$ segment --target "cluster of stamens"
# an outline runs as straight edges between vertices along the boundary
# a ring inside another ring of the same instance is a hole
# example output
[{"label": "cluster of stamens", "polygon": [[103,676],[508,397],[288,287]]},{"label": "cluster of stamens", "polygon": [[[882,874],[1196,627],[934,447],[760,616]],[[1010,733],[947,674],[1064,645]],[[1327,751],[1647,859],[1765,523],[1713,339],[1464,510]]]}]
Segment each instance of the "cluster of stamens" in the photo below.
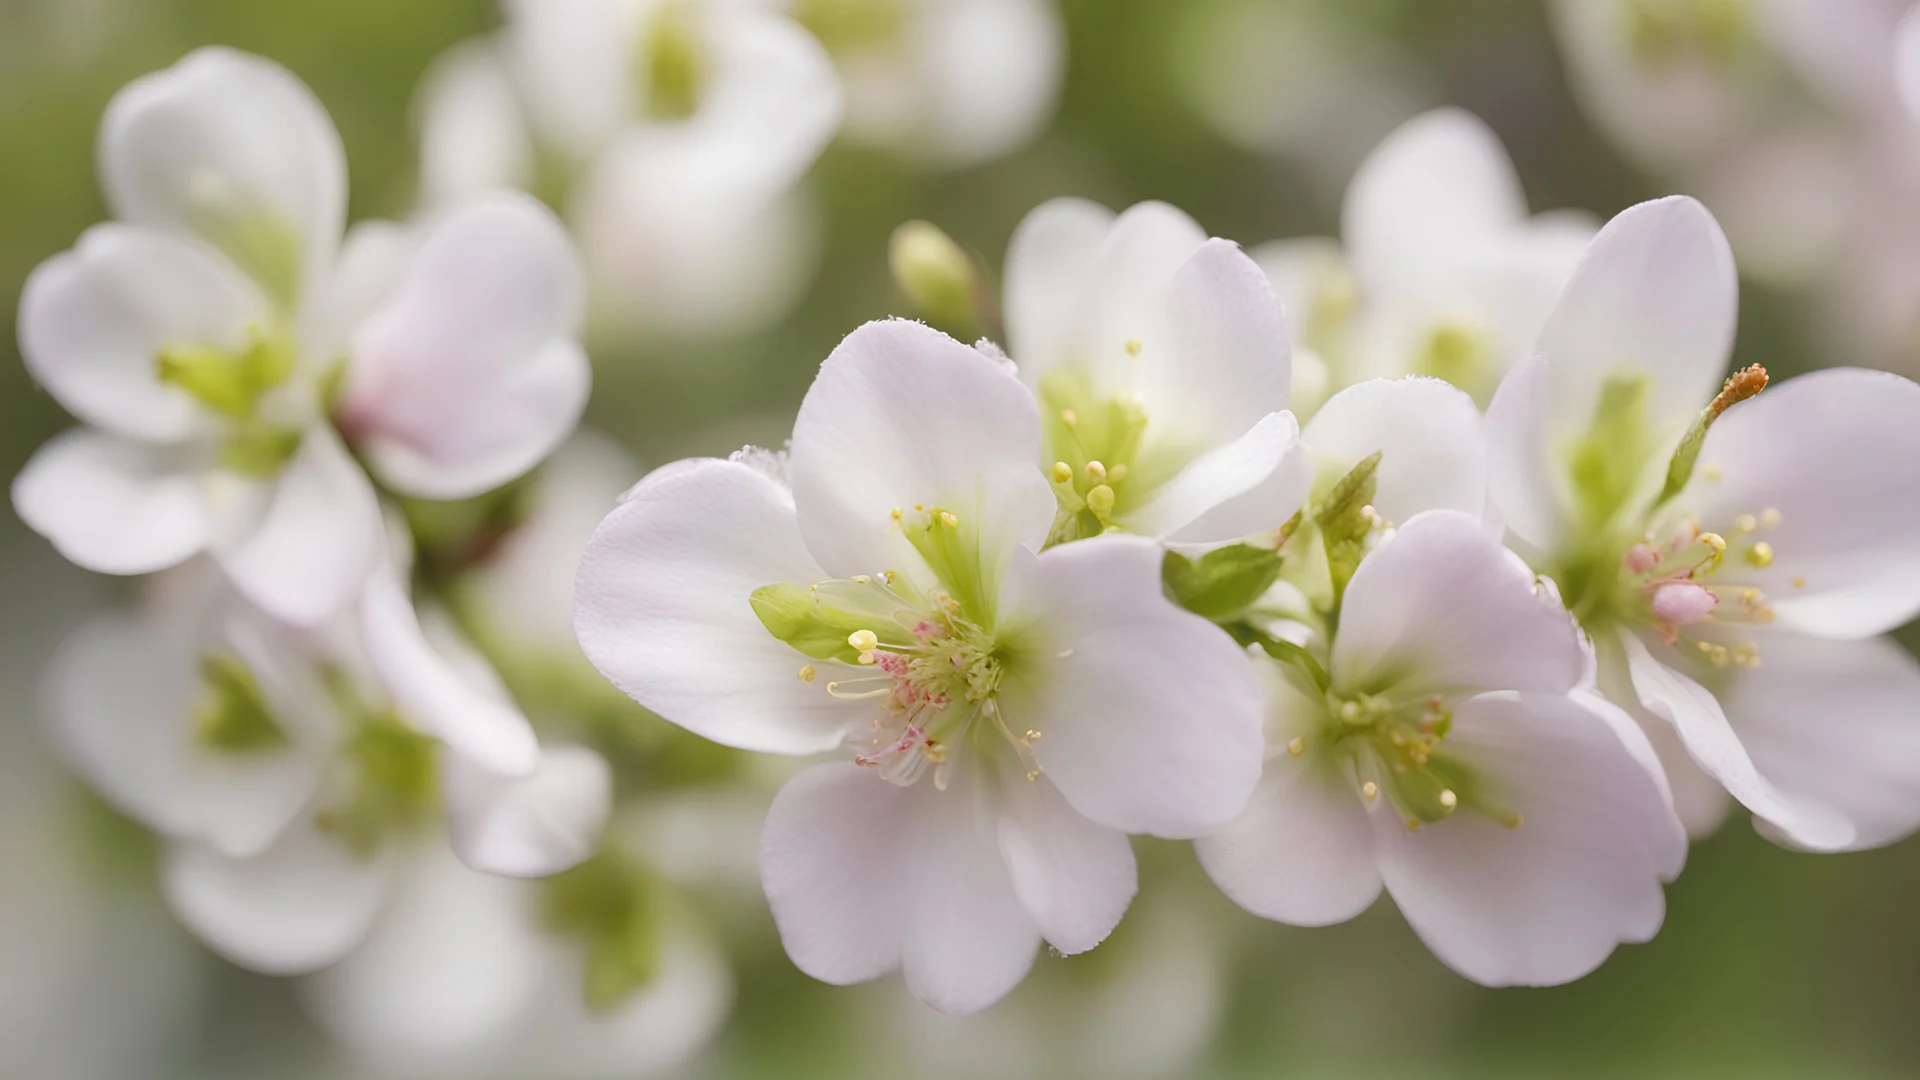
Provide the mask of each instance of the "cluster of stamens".
[{"label": "cluster of stamens", "polygon": [[[1782,514],[1771,507],[1759,513],[1737,516],[1727,534],[1701,531],[1697,523],[1686,519],[1663,544],[1650,531],[1623,556],[1623,574],[1641,596],[1668,646],[1686,639],[1704,660],[1718,668],[1760,666],[1759,649],[1751,643],[1728,645],[1689,637],[1685,628],[1702,623],[1763,625],[1774,621],[1774,611],[1764,592],[1757,587],[1714,582],[1717,573],[1730,562],[1761,570],[1773,564],[1774,548],[1761,535],[1778,527]],[[1804,587],[1804,579],[1794,578],[1795,587]]]},{"label": "cluster of stamens", "polygon": [[[1439,694],[1417,704],[1398,704],[1383,696],[1362,693],[1349,698],[1329,697],[1328,708],[1332,722],[1323,736],[1332,746],[1357,757],[1364,752],[1378,763],[1380,780],[1364,780],[1360,786],[1360,797],[1370,806],[1378,802],[1384,786],[1390,801],[1411,832],[1451,816],[1465,801],[1449,777],[1458,770],[1457,763],[1444,770],[1435,759],[1452,726],[1453,714]],[[1474,808],[1491,814],[1509,828],[1522,824],[1519,813],[1477,804]],[[1309,736],[1297,736],[1286,745],[1289,753],[1298,757],[1307,751]]]}]

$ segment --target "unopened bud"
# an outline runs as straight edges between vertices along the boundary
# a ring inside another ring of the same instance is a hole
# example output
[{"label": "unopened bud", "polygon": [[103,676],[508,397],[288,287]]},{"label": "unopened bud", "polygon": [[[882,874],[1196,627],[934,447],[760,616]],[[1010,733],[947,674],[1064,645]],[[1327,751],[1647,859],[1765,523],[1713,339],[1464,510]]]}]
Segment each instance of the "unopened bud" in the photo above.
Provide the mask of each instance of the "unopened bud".
[{"label": "unopened bud", "polygon": [[979,276],[969,255],[939,227],[922,220],[912,220],[895,228],[889,244],[889,264],[893,277],[904,294],[929,321],[949,327],[972,327],[980,324],[977,302]]}]

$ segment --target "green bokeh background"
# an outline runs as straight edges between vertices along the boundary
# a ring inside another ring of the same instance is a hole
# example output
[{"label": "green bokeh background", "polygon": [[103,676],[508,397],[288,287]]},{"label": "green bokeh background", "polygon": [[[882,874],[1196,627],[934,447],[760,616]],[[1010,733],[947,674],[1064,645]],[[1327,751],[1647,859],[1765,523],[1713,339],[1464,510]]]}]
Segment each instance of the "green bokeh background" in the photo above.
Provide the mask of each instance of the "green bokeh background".
[{"label": "green bokeh background", "polygon": [[[1920,840],[1865,854],[1817,857],[1789,853],[1758,839],[1738,816],[1716,837],[1695,847],[1655,942],[1623,949],[1589,979],[1555,990],[1484,990],[1453,976],[1428,955],[1387,902],[1342,928],[1302,930],[1260,923],[1199,886],[1193,910],[1222,936],[1233,988],[1220,1037],[1197,1071],[1223,1076],[1920,1076]],[[1201,4],[1253,0],[1067,0],[1069,76],[1058,114],[1044,138],[1015,156],[971,172],[925,175],[879,152],[835,145],[810,179],[827,219],[825,263],[799,311],[771,332],[724,342],[658,340],[596,350],[598,384],[589,419],[651,462],[781,439],[817,364],[845,332],[867,319],[905,311],[886,274],[886,236],[904,218],[928,217],[996,267],[1011,229],[1027,210],[1048,197],[1077,193],[1117,207],[1155,197],[1189,210],[1212,232],[1245,242],[1336,233],[1339,193],[1297,167],[1232,148],[1194,115],[1174,85],[1186,18]],[[405,216],[413,195],[411,97],[416,77],[442,48],[494,24],[490,0],[0,0],[0,401],[0,471],[11,477],[34,447],[69,421],[27,378],[14,346],[15,297],[30,270],[105,215],[91,160],[98,116],[120,85],[203,44],[221,43],[271,56],[305,79],[332,112],[350,156],[353,218]],[[1535,208],[1582,207],[1604,217],[1662,190],[1606,148],[1571,102],[1540,4],[1529,0],[1325,0],[1326,11],[1405,47],[1426,66],[1439,97],[1483,115],[1508,143]],[[847,1017],[847,992],[810,983],[784,960],[761,911],[730,935],[743,989],[733,1023],[698,1068],[710,1075],[838,1076],[883,1060],[880,1075],[912,1075],[912,1060],[888,1052],[884,1017]],[[222,968],[195,1030],[183,1033],[192,1077],[300,1075],[324,1053],[281,982]],[[1746,287],[1737,364],[1761,362],[1781,376],[1821,363],[1801,301]],[[1179,844],[1142,844],[1157,873],[1148,889],[1196,886],[1191,856]],[[8,513],[0,516],[0,560],[44,563],[44,545]],[[30,600],[9,584],[0,619],[34,621]],[[1099,964],[1098,957],[1042,960],[1041,966]],[[35,723],[22,713],[0,718],[15,729]]]}]

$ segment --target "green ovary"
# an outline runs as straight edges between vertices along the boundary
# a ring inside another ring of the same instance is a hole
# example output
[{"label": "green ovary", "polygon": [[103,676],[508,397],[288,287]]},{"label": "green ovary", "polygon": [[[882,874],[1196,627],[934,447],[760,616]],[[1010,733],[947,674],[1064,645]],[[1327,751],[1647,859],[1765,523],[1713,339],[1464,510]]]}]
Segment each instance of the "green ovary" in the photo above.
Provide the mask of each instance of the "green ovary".
[{"label": "green ovary", "polygon": [[[1059,508],[1048,542],[1052,544],[1098,535],[1118,525],[1130,512],[1147,503],[1157,488],[1177,473],[1186,456],[1150,431],[1150,419],[1139,399],[1131,395],[1099,393],[1083,372],[1067,369],[1045,375],[1039,387],[1050,472]],[[1138,343],[1129,343],[1129,351],[1138,352]]]}]

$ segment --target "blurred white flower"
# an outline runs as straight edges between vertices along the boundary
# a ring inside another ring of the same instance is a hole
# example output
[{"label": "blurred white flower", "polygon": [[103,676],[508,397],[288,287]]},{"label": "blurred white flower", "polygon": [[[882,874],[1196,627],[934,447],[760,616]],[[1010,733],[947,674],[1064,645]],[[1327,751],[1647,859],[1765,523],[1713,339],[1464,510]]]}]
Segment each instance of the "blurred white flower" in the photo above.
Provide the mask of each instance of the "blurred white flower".
[{"label": "blurred white flower", "polygon": [[1447,379],[1484,403],[1512,364],[1525,355],[1596,226],[1581,213],[1559,212],[1530,217],[1518,175],[1495,134],[1475,116],[1457,109],[1441,109],[1412,119],[1388,136],[1359,169],[1347,190],[1342,219],[1343,247],[1321,239],[1290,240],[1264,245],[1253,252],[1290,313],[1300,368],[1294,382],[1303,412],[1311,411],[1330,392],[1364,379],[1414,373]]},{"label": "blurred white flower", "polygon": [[92,228],[75,248],[42,264],[23,290],[20,313],[22,355],[35,378],[86,425],[45,445],[13,484],[13,501],[22,518],[82,567],[122,575],[160,570],[207,551],[248,598],[280,619],[315,627],[358,597],[378,558],[380,527],[374,490],[328,421],[333,390],[344,386],[346,418],[380,478],[398,491],[440,497],[470,494],[512,478],[563,437],[585,402],[587,364],[571,340],[578,318],[578,274],[563,234],[536,206],[502,197],[452,213],[403,261],[392,235],[353,245],[336,261],[345,204],[345,166],[337,135],[320,104],[288,73],[267,61],[222,49],[204,49],[123,89],[108,108],[99,144],[103,185],[119,221]]},{"label": "blurred white flower", "polygon": [[1598,649],[1600,689],[1642,723],[1666,764],[1682,814],[1697,832],[1712,827],[1726,809],[1714,781],[1755,813],[1765,834],[1796,847],[1831,851],[1887,844],[1920,826],[1920,731],[1910,704],[1920,695],[1920,665],[1881,635],[1920,612],[1920,554],[1907,519],[1920,498],[1920,387],[1896,376],[1850,369],[1823,370],[1765,391],[1766,373],[1751,368],[1720,384],[1733,342],[1738,305],[1734,260],[1713,216],[1695,201],[1677,197],[1632,207],[1603,228],[1543,330],[1535,356],[1516,368],[1489,409],[1490,495],[1517,548],[1555,582]]},{"label": "blurred white flower", "polygon": [[800,410],[788,468],[792,486],[751,461],[688,460],[656,471],[603,523],[584,559],[576,595],[578,633],[590,660],[618,686],[671,721],[727,745],[792,755],[855,747],[855,764],[820,765],[798,774],[775,799],[762,840],[761,875],[788,953],[808,974],[835,983],[862,982],[901,968],[914,995],[945,1012],[975,1012],[1001,997],[1024,977],[1042,937],[1065,954],[1092,949],[1118,921],[1134,892],[1135,869],[1124,831],[1190,836],[1233,817],[1256,778],[1259,748],[1258,695],[1245,659],[1222,633],[1163,598],[1157,544],[1113,536],[1058,546],[1036,556],[1053,522],[1056,502],[1036,464],[1042,440],[1038,405],[1004,364],[915,323],[883,322],[858,329],[830,356]]},{"label": "blurred white flower", "polygon": [[1626,716],[1581,688],[1589,663],[1577,628],[1557,602],[1537,589],[1532,574],[1470,515],[1435,509],[1412,517],[1360,559],[1337,603],[1338,627],[1321,647],[1277,651],[1301,659],[1259,665],[1269,684],[1269,754],[1259,790],[1239,820],[1195,844],[1205,869],[1231,898],[1257,915],[1306,926],[1343,922],[1371,906],[1384,885],[1422,940],[1450,967],[1487,985],[1542,985],[1569,982],[1596,968],[1619,943],[1650,940],[1665,915],[1662,884],[1679,874],[1687,846],[1650,745]]},{"label": "blurred white flower", "polygon": [[1017,229],[1007,254],[1005,312],[1009,347],[1021,377],[1041,401],[1044,457],[1060,507],[1051,541],[1097,535],[1110,526],[1179,543],[1220,543],[1279,527],[1297,509],[1311,476],[1288,405],[1291,351],[1285,313],[1257,266],[1231,242],[1208,237],[1192,219],[1165,203],[1142,203],[1117,216],[1095,203],[1062,198],[1039,206]]},{"label": "blurred white flower", "polygon": [[281,628],[225,590],[190,582],[141,615],[97,618],[67,642],[48,674],[49,723],[69,763],[114,804],[168,839],[162,885],[178,916],[213,947],[241,965],[276,974],[310,970],[338,958],[361,938],[389,892],[397,845],[433,824],[443,802],[449,845],[471,867],[496,874],[539,877],[588,857],[609,812],[610,778],[604,761],[579,747],[540,748],[527,722],[477,658],[443,632],[429,640],[392,570],[381,569],[352,615],[316,633]]},{"label": "blurred white flower", "polygon": [[423,195],[430,204],[445,204],[503,185],[533,189],[562,207],[576,230],[593,275],[597,321],[624,328],[639,322],[677,331],[736,331],[777,319],[797,300],[818,249],[812,210],[794,188],[840,124],[843,97],[831,61],[819,43],[789,19],[740,4],[686,0],[504,0],[507,25],[496,37],[455,47],[430,71],[421,88]]}]

